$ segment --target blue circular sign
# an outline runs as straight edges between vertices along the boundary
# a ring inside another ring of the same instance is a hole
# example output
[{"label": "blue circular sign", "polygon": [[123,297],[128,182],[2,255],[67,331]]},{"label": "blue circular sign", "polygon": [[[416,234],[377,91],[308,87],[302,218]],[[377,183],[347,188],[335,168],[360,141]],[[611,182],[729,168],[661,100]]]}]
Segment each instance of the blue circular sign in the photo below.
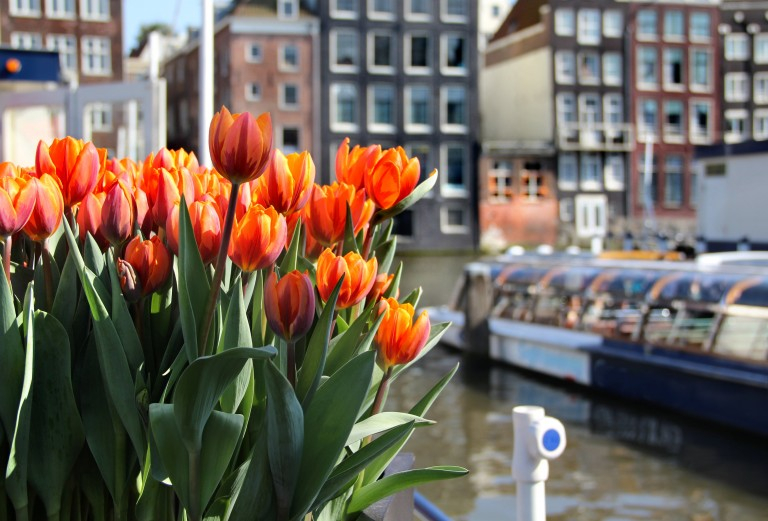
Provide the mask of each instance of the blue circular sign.
[{"label": "blue circular sign", "polygon": [[548,429],[544,434],[542,439],[543,447],[548,451],[552,451],[556,450],[559,446],[561,442],[561,438],[559,432],[554,429]]}]

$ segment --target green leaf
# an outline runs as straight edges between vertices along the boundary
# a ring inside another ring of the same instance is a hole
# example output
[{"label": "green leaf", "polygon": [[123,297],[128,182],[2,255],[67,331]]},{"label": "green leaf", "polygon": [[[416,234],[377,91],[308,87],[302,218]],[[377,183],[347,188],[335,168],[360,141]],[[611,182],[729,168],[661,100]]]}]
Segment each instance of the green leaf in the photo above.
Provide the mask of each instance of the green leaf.
[{"label": "green leaf", "polygon": [[232,458],[243,428],[244,419],[242,415],[225,413],[220,411],[214,411],[206,424],[203,436],[204,445],[201,455],[201,495],[200,512],[204,511],[206,506],[216,491]]},{"label": "green leaf", "polygon": [[[221,352],[234,347],[252,347],[250,328],[247,317],[247,312],[243,299],[242,280],[238,277],[231,292],[231,299],[217,351]],[[253,366],[249,359],[245,364],[237,378],[226,390],[221,398],[222,408],[225,412],[235,413],[249,388],[253,375]]]},{"label": "green leaf", "polygon": [[429,409],[439,395],[453,377],[459,368],[459,364],[458,363],[435,384],[416,405],[413,406],[409,412],[414,415],[422,416],[427,413]]},{"label": "green leaf", "polygon": [[47,255],[50,261],[51,271],[52,276],[53,294],[54,297],[60,278],[59,270],[50,252],[42,251],[41,260],[37,264],[34,271],[35,293],[35,299],[38,304],[38,308],[41,309],[49,310],[49,304],[47,298],[47,291],[44,273],[44,263],[42,259],[42,256]]},{"label": "green leaf", "polygon": [[111,318],[124,349],[131,374],[135,374],[142,363],[151,364],[149,368],[154,368],[154,361],[152,356],[145,357],[141,341],[127,306],[127,302],[123,296],[116,268],[115,261],[110,251],[108,255],[107,268],[111,283]]},{"label": "green leaf", "polygon": [[33,320],[34,304],[34,282],[28,286],[25,298],[23,315],[26,334],[26,351],[23,381],[18,408],[5,477],[6,481],[5,486],[7,494],[13,504],[19,519],[26,519],[28,506],[28,490],[27,486],[29,447],[29,431],[31,422],[33,395],[34,346],[34,324]]},{"label": "green leaf", "polygon": [[109,283],[108,276],[105,271],[106,265],[105,258],[93,236],[89,233],[87,233],[84,245],[84,263],[99,279],[105,286]]},{"label": "green leaf", "polygon": [[73,353],[76,347],[73,343],[74,339],[73,324],[78,302],[78,273],[76,261],[74,256],[68,255],[64,264],[54,301],[51,313],[60,322],[67,332]]},{"label": "green leaf", "polygon": [[346,442],[347,446],[362,439],[407,423],[412,423],[417,426],[434,424],[435,422],[415,415],[399,412],[380,412],[361,421],[355,424]]},{"label": "green leaf", "polygon": [[360,252],[358,244],[354,234],[354,225],[352,221],[352,213],[348,201],[346,204],[346,216],[345,231],[343,251],[346,253],[353,251],[360,254]]},{"label": "green leaf", "polygon": [[379,260],[378,273],[388,273],[394,258],[396,252],[397,236],[394,236],[376,249],[376,258]]},{"label": "green leaf", "polygon": [[333,469],[344,447],[357,418],[371,382],[371,377],[375,361],[375,352],[366,352],[354,358],[327,380],[317,391],[305,414],[304,456],[301,462],[300,479],[292,509],[292,517],[299,517],[307,512]]},{"label": "green leaf", "polygon": [[310,403],[319,385],[323,373],[333,324],[333,320],[336,302],[344,279],[342,275],[332,292],[314,328],[303,363],[297,374],[296,395],[301,402],[305,411]]},{"label": "green leaf", "polygon": [[274,519],[275,513],[274,509],[272,477],[270,472],[267,436],[267,429],[260,429],[249,458],[242,466],[238,476],[230,502],[230,508],[225,518],[229,521],[252,521],[255,513],[259,513],[259,518],[266,521]]},{"label": "green leaf", "polygon": [[413,290],[402,302],[403,304],[407,303],[411,304],[414,308],[418,308],[418,303],[421,297],[422,293],[422,288],[418,287]]},{"label": "green leaf", "polygon": [[211,290],[210,285],[200,253],[195,240],[187,206],[183,196],[182,196],[179,213],[179,252],[176,278],[179,300],[179,311],[188,359],[190,363],[198,357],[199,348],[198,343],[198,329],[202,322],[207,301]]},{"label": "green leaf", "polygon": [[265,345],[268,343],[266,337],[266,321],[263,302],[263,294],[264,282],[262,269],[252,274],[251,279],[255,287],[252,293],[252,299],[251,303],[252,309],[252,322],[251,337],[254,345]]},{"label": "green leaf", "polygon": [[28,479],[43,502],[49,519],[56,517],[60,513],[63,493],[69,476],[84,442],[83,430],[75,399],[70,375],[71,359],[68,338],[62,325],[51,315],[37,311],[34,320],[34,340],[33,401],[29,435],[30,447],[35,447],[29,453]]},{"label": "green leaf", "polygon": [[303,448],[306,441],[306,430],[307,426],[302,409],[290,384],[275,365],[270,363],[265,371],[267,388],[267,422],[269,462],[277,504],[277,519],[286,519],[291,507],[300,475],[300,462],[302,462]]},{"label": "green leaf", "polygon": [[149,409],[151,432],[157,448],[157,454],[167,472],[177,496],[182,505],[188,509],[190,504],[189,483],[189,456],[182,441],[181,436],[174,415],[174,408],[172,404],[152,403]]},{"label": "green leaf", "polygon": [[415,188],[412,193],[407,196],[394,206],[386,210],[380,210],[375,213],[370,224],[375,225],[381,223],[390,218],[400,213],[415,203],[426,195],[435,185],[438,179],[437,170],[434,170],[432,174],[424,181]]},{"label": "green leaf", "polygon": [[240,347],[229,349],[211,356],[201,357],[192,362],[181,375],[175,389],[173,400],[174,413],[184,445],[190,453],[199,453],[201,449],[203,431],[210,415],[225,389],[235,378],[249,359],[267,359],[275,355],[274,347],[269,346],[261,348]]},{"label": "green leaf", "polygon": [[18,326],[12,291],[4,274],[0,272],[0,316],[0,381],[2,385],[0,392],[0,421],[8,440],[12,441],[24,378],[25,355],[20,331]]},{"label": "green leaf", "polygon": [[400,262],[396,270],[392,281],[386,292],[382,295],[387,298],[395,297],[398,293],[399,287],[401,281],[403,269],[403,264],[404,263]]},{"label": "green leaf", "polygon": [[283,275],[297,269],[298,252],[302,243],[302,220],[300,217],[295,224],[295,230],[289,246],[280,265],[280,271]]},{"label": "green leaf", "polygon": [[331,342],[324,372],[328,375],[332,375],[348,361],[361,352],[367,350],[383,318],[383,314],[378,316],[362,341],[361,337],[370,317],[373,307],[373,303],[369,308],[362,312],[358,318],[354,321],[346,332],[334,338]]},{"label": "green leaf", "polygon": [[406,471],[387,476],[361,488],[353,494],[349,505],[348,512],[358,512],[378,501],[394,494],[402,490],[435,481],[457,478],[468,474],[467,469],[455,466],[437,466]]}]

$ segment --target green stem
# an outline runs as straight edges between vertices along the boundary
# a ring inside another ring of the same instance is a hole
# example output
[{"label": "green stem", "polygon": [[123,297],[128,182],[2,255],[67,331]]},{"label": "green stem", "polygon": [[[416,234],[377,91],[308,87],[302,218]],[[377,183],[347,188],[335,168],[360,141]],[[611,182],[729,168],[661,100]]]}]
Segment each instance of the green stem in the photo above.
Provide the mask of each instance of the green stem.
[{"label": "green stem", "polygon": [[373,226],[369,226],[365,234],[364,242],[363,246],[362,255],[363,259],[368,260],[370,253],[372,242],[373,235],[375,230]]},{"label": "green stem", "polygon": [[10,286],[11,280],[10,275],[11,259],[12,237],[11,235],[6,235],[5,240],[3,258],[4,272]]},{"label": "green stem", "polygon": [[16,509],[15,508],[16,517],[16,521],[28,521],[29,517],[28,512],[28,505],[24,505],[23,507]]},{"label": "green stem", "polygon": [[54,300],[53,283],[53,279],[51,263],[49,251],[49,241],[47,238],[43,240],[42,254],[43,260],[43,268],[45,287],[47,308],[48,312],[52,309]]},{"label": "green stem", "polygon": [[393,367],[389,366],[386,370],[379,385],[373,406],[371,414],[372,416],[379,413],[383,404],[392,372]]},{"label": "green stem", "polygon": [[195,453],[189,453],[189,475],[190,497],[190,509],[188,513],[190,521],[201,521],[200,505],[201,501],[200,462],[200,456],[199,451]]},{"label": "green stem", "polygon": [[227,254],[234,222],[235,213],[240,187],[240,183],[232,183],[232,189],[227,210],[220,249],[215,269],[211,291],[206,310],[203,319],[201,333],[199,337],[201,341],[198,347],[198,356],[204,356],[214,314],[220,288],[226,266]]},{"label": "green stem", "polygon": [[296,372],[295,349],[295,343],[292,339],[287,342],[287,376],[291,385],[295,390],[296,378]]}]

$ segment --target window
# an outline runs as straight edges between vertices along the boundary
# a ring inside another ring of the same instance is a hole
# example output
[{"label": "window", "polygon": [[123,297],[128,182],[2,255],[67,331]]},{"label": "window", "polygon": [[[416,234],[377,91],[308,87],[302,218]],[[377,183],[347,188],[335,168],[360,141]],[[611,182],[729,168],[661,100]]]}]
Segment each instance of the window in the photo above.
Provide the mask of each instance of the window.
[{"label": "window", "polygon": [[100,21],[108,21],[110,17],[110,10],[109,8],[110,0],[80,0],[80,16],[83,20]]},{"label": "window", "polygon": [[601,39],[601,32],[600,11],[596,9],[587,9],[586,8],[578,10],[578,42],[582,44],[593,45],[599,44]]},{"label": "window", "polygon": [[46,7],[46,17],[54,19],[71,19],[75,17],[75,0],[47,0]]},{"label": "window", "polygon": [[656,135],[658,130],[658,106],[656,100],[649,99],[639,100],[638,107],[637,128],[639,141],[644,142],[649,136],[652,137]]},{"label": "window", "polygon": [[442,0],[442,20],[450,22],[465,22],[468,15],[468,9],[467,0]]},{"label": "window", "polygon": [[605,85],[618,86],[622,84],[623,71],[622,68],[622,56],[618,53],[608,52],[603,55],[603,82]]},{"label": "window", "polygon": [[299,65],[299,52],[297,46],[292,44],[286,44],[281,47],[280,65],[280,69],[286,71],[293,71],[298,69]]},{"label": "window", "polygon": [[358,123],[358,94],[355,85],[351,84],[335,84],[331,86],[331,125],[334,130],[347,131],[356,131]]},{"label": "window", "polygon": [[606,190],[615,191],[619,191],[624,190],[625,181],[624,166],[624,154],[607,154],[604,171],[605,185]]},{"label": "window", "polygon": [[507,202],[512,200],[513,194],[513,169],[511,161],[503,160],[493,162],[493,167],[488,173],[488,197],[491,202]]},{"label": "window", "polygon": [[431,129],[431,99],[432,95],[429,87],[421,85],[406,86],[405,93],[405,114],[406,130],[410,132],[429,132]]},{"label": "window", "polygon": [[712,134],[711,102],[706,100],[694,100],[690,102],[689,119],[689,129],[690,139],[692,143],[710,143]]},{"label": "window", "polygon": [[583,93],[579,95],[579,121],[581,126],[587,128],[594,128],[596,124],[601,123],[601,114],[600,97],[595,93]]},{"label": "window", "polygon": [[469,221],[466,208],[458,207],[445,207],[441,209],[441,230],[445,233],[467,233],[469,229]]},{"label": "window", "polygon": [[683,199],[683,176],[684,160],[682,156],[678,155],[670,155],[665,158],[665,169],[664,176],[665,180],[664,187],[664,205],[672,207],[678,207],[682,205]]},{"label": "window", "polygon": [[443,170],[446,174],[443,189],[444,195],[457,195],[464,196],[467,192],[467,186],[468,154],[464,145],[458,144],[448,144],[443,147],[443,162],[444,166]]},{"label": "window", "polygon": [[34,17],[39,17],[41,13],[40,8],[40,0],[10,0],[10,12],[13,16]]},{"label": "window", "polygon": [[406,39],[406,66],[411,73],[428,73],[431,65],[430,58],[430,43],[429,36],[425,35],[409,35]]},{"label": "window", "polygon": [[278,0],[278,17],[284,19],[293,19],[298,17],[298,4],[297,0]]},{"label": "window", "polygon": [[753,36],[754,40],[754,61],[761,64],[768,63],[768,34],[762,33]]},{"label": "window", "polygon": [[747,137],[747,122],[748,114],[746,110],[726,110],[724,113],[724,134],[723,138],[726,143],[736,143],[744,141]]},{"label": "window", "polygon": [[563,134],[563,131],[570,131],[569,127],[576,123],[577,117],[575,97],[573,93],[559,93],[556,98],[558,126],[561,126],[560,133]]},{"label": "window", "polygon": [[300,140],[300,130],[296,127],[283,127],[281,133],[281,138],[280,149],[285,154],[296,153],[301,151]]},{"label": "window", "polygon": [[280,85],[280,97],[279,102],[281,109],[292,110],[299,108],[299,88],[297,84],[291,83],[285,83]]},{"label": "window", "polygon": [[245,51],[246,53],[246,61],[250,63],[259,63],[263,60],[262,47],[260,43],[251,43],[246,45]]},{"label": "window", "polygon": [[254,83],[246,83],[245,88],[245,97],[247,101],[260,101],[262,93],[260,83],[252,82]]},{"label": "window", "polygon": [[81,43],[81,50],[82,54],[81,58],[82,70],[83,74],[90,75],[111,75],[111,44],[109,38],[95,37],[83,37]]},{"label": "window", "polygon": [[655,10],[643,9],[637,12],[637,38],[643,40],[652,40],[657,38],[658,34],[658,26],[657,13]]},{"label": "window", "polygon": [[700,49],[692,49],[690,55],[691,65],[691,71],[690,88],[694,91],[707,91],[711,90],[712,81],[711,60],[711,55],[708,50]]},{"label": "window", "polygon": [[748,35],[741,33],[733,33],[725,35],[724,48],[724,55],[726,60],[733,61],[743,61],[749,59],[749,48]]},{"label": "window", "polygon": [[466,74],[467,63],[466,60],[466,41],[464,37],[456,35],[443,35],[441,39],[442,46],[441,53],[441,63],[444,74]]},{"label": "window", "polygon": [[386,73],[390,73],[394,72],[394,58],[393,35],[386,33],[371,33],[368,38],[369,46],[369,69],[373,72]]},{"label": "window", "polygon": [[710,26],[711,22],[709,13],[705,12],[695,12],[690,15],[690,32],[689,37],[691,41],[702,42],[709,41],[711,30]]},{"label": "window", "polygon": [[663,56],[664,60],[663,71],[663,75],[664,89],[677,91],[684,90],[683,67],[683,62],[684,56],[682,48],[675,47],[665,48]]},{"label": "window", "polygon": [[575,36],[575,18],[573,9],[567,8],[558,8],[555,12],[555,34],[562,36]]},{"label": "window", "polygon": [[669,10],[664,13],[664,36],[665,40],[680,41],[685,39],[685,29],[684,16],[681,11],[673,10]]},{"label": "window", "polygon": [[331,0],[331,6],[330,13],[333,18],[353,19],[357,17],[359,0]]},{"label": "window", "polygon": [[759,109],[754,112],[753,118],[754,122],[753,139],[758,140],[764,140],[768,139],[768,110],[764,109]]},{"label": "window", "polygon": [[747,101],[749,97],[748,74],[743,72],[736,72],[734,73],[726,73],[724,83],[725,89],[724,96],[726,102],[740,102]]},{"label": "window", "polygon": [[331,47],[331,66],[334,71],[339,72],[354,72],[358,70],[359,60],[358,35],[353,31],[340,31],[331,31],[332,46]]},{"label": "window", "polygon": [[760,104],[764,104],[768,103],[768,73],[756,73],[754,79],[754,89],[753,98],[754,102]]},{"label": "window", "polygon": [[598,54],[594,52],[581,52],[578,57],[579,67],[578,71],[579,79],[579,83],[592,85],[600,83],[599,59]]},{"label": "window", "polygon": [[683,112],[684,110],[682,101],[676,100],[668,100],[664,102],[664,119],[663,136],[665,141],[670,142],[682,142],[684,138],[684,131],[683,126],[684,116]]},{"label": "window", "polygon": [[441,114],[442,118],[443,130],[449,132],[465,132],[467,123],[466,91],[464,87],[460,86],[443,87],[441,91],[442,105],[442,109]]},{"label": "window", "polygon": [[543,176],[538,171],[532,170],[523,170],[520,177],[521,185],[521,194],[530,201],[534,201],[547,195],[547,189],[545,185]]},{"label": "window", "polygon": [[60,58],[60,65],[63,71],[72,72],[76,72],[77,68],[76,45],[76,38],[70,35],[50,34],[46,38],[46,47],[50,50],[59,52]]},{"label": "window", "polygon": [[571,153],[563,153],[558,156],[558,188],[561,190],[577,190],[578,174],[578,170],[577,166],[576,155]]},{"label": "window", "polygon": [[374,19],[394,19],[395,13],[394,0],[368,0],[368,8],[369,18]]},{"label": "window", "polygon": [[569,51],[557,51],[555,55],[555,78],[558,84],[573,84],[575,81],[575,57],[573,52]]},{"label": "window", "polygon": [[425,21],[429,20],[431,12],[431,0],[406,0],[406,18],[410,20],[419,21]]},{"label": "window", "polygon": [[42,49],[42,38],[39,33],[23,32],[12,32],[10,42],[12,48],[19,49]]},{"label": "window", "polygon": [[90,126],[90,132],[110,132],[112,129],[112,108],[111,104],[103,103],[91,103],[84,106],[86,124]]},{"label": "window", "polygon": [[581,156],[580,181],[580,186],[582,190],[602,190],[602,163],[601,158],[598,154],[588,153],[583,153]]},{"label": "window", "polygon": [[368,117],[369,127],[371,131],[386,132],[390,132],[394,131],[395,118],[394,114],[395,96],[394,87],[389,85],[374,85],[369,88],[369,104]]},{"label": "window", "polygon": [[618,125],[622,124],[624,119],[623,114],[623,99],[621,94],[605,94],[603,98],[604,114],[604,122],[608,125]]},{"label": "window", "polygon": [[639,155],[638,158],[637,170],[639,174],[638,180],[639,184],[637,192],[638,202],[644,204],[657,201],[658,187],[658,170],[657,157],[654,155],[650,165],[650,169],[646,176],[646,170],[645,155]]},{"label": "window", "polygon": [[603,12],[603,35],[606,37],[621,37],[624,29],[623,24],[623,16],[621,11],[610,9]]},{"label": "window", "polygon": [[640,46],[637,49],[637,64],[638,86],[645,89],[655,89],[658,83],[658,58],[656,48]]}]

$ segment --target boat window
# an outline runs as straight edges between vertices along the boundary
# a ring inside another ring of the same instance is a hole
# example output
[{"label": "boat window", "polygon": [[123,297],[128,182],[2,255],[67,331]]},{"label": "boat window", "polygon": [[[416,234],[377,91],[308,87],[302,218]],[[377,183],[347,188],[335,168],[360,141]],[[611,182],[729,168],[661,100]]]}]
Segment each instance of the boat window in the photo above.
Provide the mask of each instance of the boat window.
[{"label": "boat window", "polygon": [[724,318],[713,347],[714,352],[746,359],[757,360],[766,360],[768,356],[768,317],[742,316],[733,316],[729,315]]},{"label": "boat window", "polygon": [[742,289],[738,295],[733,295],[733,303],[739,305],[751,306],[768,307],[768,280],[763,279],[759,280],[754,279],[753,283]]},{"label": "boat window", "polygon": [[704,274],[680,273],[669,279],[659,293],[657,300],[670,302],[674,300],[678,300],[695,303],[718,303],[725,293],[734,283],[743,278],[735,275]]}]

